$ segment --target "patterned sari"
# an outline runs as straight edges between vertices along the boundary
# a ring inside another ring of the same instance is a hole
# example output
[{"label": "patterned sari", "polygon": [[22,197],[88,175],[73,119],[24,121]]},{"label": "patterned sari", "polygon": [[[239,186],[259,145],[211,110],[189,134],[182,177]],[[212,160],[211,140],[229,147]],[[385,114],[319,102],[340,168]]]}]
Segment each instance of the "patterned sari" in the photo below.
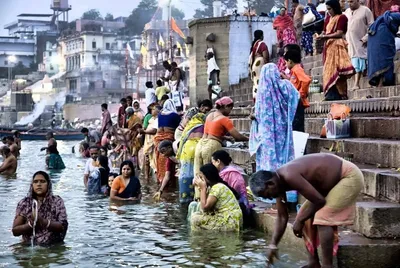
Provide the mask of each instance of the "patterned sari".
[{"label": "patterned sari", "polygon": [[194,195],[194,188],[192,183],[194,176],[194,169],[195,149],[201,137],[190,138],[191,133],[203,133],[204,131],[205,114],[199,113],[192,117],[192,118],[187,124],[183,132],[177,153],[177,159],[179,159],[181,165],[179,179],[179,183],[180,203],[188,203],[193,201]]},{"label": "patterned sari", "polygon": [[158,147],[160,143],[164,140],[170,140],[172,143],[174,140],[174,133],[166,132],[158,132],[154,137],[155,158],[156,160],[157,179],[159,183],[163,183],[162,182],[165,176],[167,159],[165,156],[158,151]]},{"label": "patterned sari", "polygon": [[262,70],[259,91],[255,106],[255,115],[256,119],[252,122],[249,145],[249,150],[251,155],[256,154],[256,170],[275,170],[290,161],[294,159],[294,150],[292,128],[292,123],[294,119],[300,96],[296,89],[289,80],[282,80],[276,64],[270,63],[264,66]]},{"label": "patterned sari", "polygon": [[[351,60],[347,50],[347,41],[343,38],[332,38],[325,41],[323,62],[324,60],[323,77],[323,89],[326,97],[329,91],[335,86],[337,90],[338,95],[343,99],[347,99],[347,79],[354,75],[355,70],[351,62]],[[332,34],[339,30],[345,30],[343,29],[339,29],[338,24],[341,17],[346,15],[337,15],[330,18],[328,25],[327,23],[325,34]],[[332,100],[329,98],[325,98],[328,100]],[[333,100],[338,98],[334,98]]]}]

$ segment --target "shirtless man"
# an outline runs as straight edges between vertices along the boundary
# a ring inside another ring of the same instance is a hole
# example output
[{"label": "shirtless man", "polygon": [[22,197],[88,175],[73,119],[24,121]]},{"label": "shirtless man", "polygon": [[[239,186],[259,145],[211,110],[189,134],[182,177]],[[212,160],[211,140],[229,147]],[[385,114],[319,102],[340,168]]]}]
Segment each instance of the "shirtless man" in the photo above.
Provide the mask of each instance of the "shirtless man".
[{"label": "shirtless man", "polygon": [[0,167],[0,174],[5,175],[12,175],[16,172],[17,168],[17,161],[16,157],[12,154],[10,148],[6,147],[3,147],[1,151],[4,161]]},{"label": "shirtless man", "polygon": [[293,11],[294,9],[294,14],[293,19],[294,25],[296,32],[296,36],[297,44],[300,45],[301,45],[302,35],[303,26],[302,24],[304,15],[303,10],[304,12],[304,6],[300,4],[299,5],[299,0],[293,0],[292,5]]},{"label": "shirtless man", "polygon": [[20,132],[17,130],[13,130],[12,133],[13,131],[13,136],[16,144],[17,144],[19,151],[21,150],[21,143]]},{"label": "shirtless man", "polygon": [[16,144],[13,136],[9,136],[5,139],[7,140],[7,145],[9,148],[12,154],[17,158],[19,156],[19,152],[18,145]]},{"label": "shirtless man", "polygon": [[46,140],[48,140],[48,145],[47,147],[43,147],[42,146],[41,151],[48,150],[46,149],[52,145],[55,145],[57,148],[57,141],[55,140],[53,132],[48,132],[46,135]]},{"label": "shirtless man", "polygon": [[[292,161],[275,171],[257,171],[250,180],[250,187],[253,193],[257,196],[270,199],[276,198],[278,213],[274,233],[269,247],[268,260],[271,264],[278,255],[277,246],[285,231],[288,220],[288,212],[286,206],[286,191],[295,190],[307,199],[298,213],[293,226],[293,233],[300,238],[304,236],[309,254],[309,263],[306,267],[321,267],[317,250],[318,246],[315,242],[318,234],[322,249],[322,268],[333,268],[333,252],[337,252],[338,241],[333,239],[337,230],[337,226],[353,224],[356,199],[363,187],[364,179],[361,171],[352,163],[331,154],[321,154],[308,155]],[[307,228],[303,229],[306,224]]]}]

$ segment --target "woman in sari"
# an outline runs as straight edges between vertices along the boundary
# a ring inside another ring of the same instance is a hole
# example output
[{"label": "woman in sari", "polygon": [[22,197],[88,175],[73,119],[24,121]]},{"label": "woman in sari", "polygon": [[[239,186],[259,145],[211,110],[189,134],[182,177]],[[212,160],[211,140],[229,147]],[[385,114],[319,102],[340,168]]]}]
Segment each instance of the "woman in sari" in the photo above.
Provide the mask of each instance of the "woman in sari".
[{"label": "woman in sari", "polygon": [[33,176],[33,177],[28,196],[21,200],[18,204],[12,230],[14,236],[23,236],[23,242],[27,243],[31,241],[33,234],[33,228],[35,228],[35,235],[33,239],[34,244],[43,245],[48,245],[63,242],[68,228],[67,215],[63,200],[61,197],[52,194],[52,183],[48,174],[42,171],[38,171]]},{"label": "woman in sari", "polygon": [[294,149],[292,129],[292,124],[294,120],[300,97],[299,93],[290,81],[285,79],[281,79],[279,71],[275,64],[271,63],[264,66],[262,70],[258,97],[255,106],[255,111],[252,117],[253,118],[250,135],[249,149],[250,155],[256,155],[256,171],[265,170],[275,170],[290,161],[294,159]]},{"label": "woman in sari", "polygon": [[181,119],[177,112],[174,102],[170,98],[164,102],[163,108],[161,112],[158,116],[158,128],[157,133],[154,138],[155,153],[157,174],[157,178],[159,183],[161,183],[165,176],[167,159],[164,155],[159,152],[158,147],[161,141],[165,140],[174,141],[174,134],[180,123]]},{"label": "woman in sari", "polygon": [[280,72],[286,72],[286,63],[283,57],[283,49],[285,45],[292,44],[297,44],[296,33],[293,21],[291,17],[287,14],[287,10],[284,6],[280,10],[280,14],[276,17],[273,23],[273,28],[276,30],[277,34],[278,46],[281,53],[280,57],[278,61],[278,67]]},{"label": "woman in sari", "polygon": [[65,169],[65,165],[57,149],[56,145],[50,145],[47,150],[48,154],[46,157],[46,164],[49,170],[50,169],[54,169],[56,170]]},{"label": "woman in sari", "polygon": [[[194,231],[208,230],[217,231],[232,231],[239,232],[242,227],[243,219],[242,212],[236,197],[237,193],[225,182],[221,179],[217,168],[211,164],[207,164],[202,166],[199,173],[194,181],[195,185],[200,188],[201,196],[200,200],[201,212],[195,212],[191,217],[191,229]],[[206,191],[209,186],[210,190]]]},{"label": "woman in sari", "polygon": [[336,0],[331,0],[326,2],[327,10],[330,16],[327,16],[325,21],[324,30],[320,35],[315,38],[318,40],[325,40],[323,59],[324,64],[323,73],[323,88],[325,95],[325,100],[329,101],[334,100],[340,100],[347,99],[347,79],[348,79],[355,74],[355,70],[351,62],[351,60],[347,50],[347,43],[344,38],[346,33],[348,20],[346,16],[342,14],[340,3]]},{"label": "woman in sari", "polygon": [[204,124],[206,116],[204,113],[199,112],[193,116],[186,124],[186,126],[182,134],[178,149],[176,158],[180,161],[181,169],[180,167],[179,182],[179,199],[181,204],[187,204],[193,201],[194,195],[194,189],[193,185],[194,171],[195,149],[199,141],[202,137],[204,132]]},{"label": "woman in sari", "polygon": [[134,100],[132,106],[134,110],[134,114],[141,120],[143,120],[146,114],[140,106],[140,102],[138,100]]},{"label": "woman in sari", "polygon": [[139,168],[138,158],[138,154],[141,147],[140,139],[138,138],[139,130],[140,129],[142,125],[142,121],[139,116],[136,115],[133,107],[129,107],[126,109],[127,121],[127,125],[129,130],[130,138],[130,145],[129,147],[131,155],[133,159],[134,164]]},{"label": "woman in sari", "polygon": [[130,161],[125,161],[121,164],[120,171],[120,176],[114,179],[111,189],[110,195],[110,199],[114,201],[140,201],[142,196],[141,191],[141,185],[139,179],[135,175],[133,163]]},{"label": "woman in sari", "polygon": [[[396,52],[395,38],[400,24],[400,14],[397,7],[397,12],[389,11],[385,12],[382,16],[378,17],[376,21],[371,25],[369,29],[367,53],[368,53],[368,74],[369,82],[372,86],[376,86],[380,87],[393,85],[395,83],[394,68],[394,59]],[[392,10],[396,10],[393,6]]]},{"label": "woman in sari", "polygon": [[158,115],[161,110],[160,106],[153,106],[149,109],[151,112],[151,118],[148,120],[146,128],[140,130],[140,134],[145,135],[145,138],[143,148],[143,153],[145,158],[144,161],[144,170],[145,180],[150,178],[151,169],[156,173],[156,165],[154,153],[155,152],[154,143],[154,136],[156,135],[158,126]]},{"label": "woman in sari", "polygon": [[264,34],[262,30],[256,30],[254,33],[254,40],[250,50],[249,69],[250,67],[251,78],[253,82],[253,99],[257,98],[256,97],[257,90],[260,72],[263,65],[269,62],[269,53],[268,48],[264,41]]}]

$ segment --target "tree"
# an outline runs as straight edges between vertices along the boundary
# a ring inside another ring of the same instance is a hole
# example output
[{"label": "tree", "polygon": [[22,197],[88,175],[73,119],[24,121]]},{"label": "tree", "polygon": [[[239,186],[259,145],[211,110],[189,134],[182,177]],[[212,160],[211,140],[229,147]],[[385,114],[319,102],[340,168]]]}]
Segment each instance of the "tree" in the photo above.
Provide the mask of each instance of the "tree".
[{"label": "tree", "polygon": [[[268,14],[273,7],[275,5],[279,6],[280,4],[281,6],[283,1],[276,0],[274,1],[256,0],[249,0],[251,9],[255,9],[258,15],[259,15],[262,13],[266,13]],[[247,4],[246,7],[247,9]]]},{"label": "tree", "polygon": [[175,7],[176,6],[171,6],[171,16],[174,17],[175,20],[183,20],[185,16],[185,13],[181,10]]},{"label": "tree", "polygon": [[126,22],[126,26],[124,30],[125,34],[132,35],[137,35],[141,34],[143,30],[146,23],[149,23],[157,9],[158,4],[158,0],[141,0],[141,1],[137,7],[132,11],[131,15],[127,18]]},{"label": "tree", "polygon": [[[202,9],[196,9],[195,12],[194,18],[203,18],[212,17],[213,15],[213,4],[214,0],[200,0],[201,4],[205,7]],[[229,9],[236,9],[237,7],[237,0],[221,0],[222,4],[222,10],[226,12]],[[262,1],[264,0],[259,0]]]},{"label": "tree", "polygon": [[103,18],[99,11],[96,9],[92,9],[86,12],[82,15],[82,19],[89,20],[103,20]]},{"label": "tree", "polygon": [[114,16],[112,14],[108,13],[107,13],[105,17],[105,20],[108,21],[113,21],[114,20]]}]

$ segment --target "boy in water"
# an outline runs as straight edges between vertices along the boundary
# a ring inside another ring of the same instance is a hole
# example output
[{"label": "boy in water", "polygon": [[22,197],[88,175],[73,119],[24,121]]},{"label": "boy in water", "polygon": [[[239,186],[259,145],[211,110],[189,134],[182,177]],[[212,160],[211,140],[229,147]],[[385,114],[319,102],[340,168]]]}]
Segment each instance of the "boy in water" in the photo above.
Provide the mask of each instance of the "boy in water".
[{"label": "boy in water", "polygon": [[276,198],[278,213],[277,220],[271,242],[269,246],[268,261],[272,263],[274,258],[278,256],[278,250],[277,246],[285,231],[288,220],[288,213],[286,205],[286,191],[295,190],[307,199],[298,213],[293,226],[293,232],[299,238],[304,237],[309,256],[309,263],[307,267],[321,267],[317,251],[319,238],[322,250],[322,267],[327,268],[333,267],[333,257],[338,249],[338,235],[337,226],[352,225],[354,221],[356,200],[363,187],[364,181],[363,174],[357,166],[332,154],[325,154],[321,153],[304,156],[292,161],[275,171],[257,171],[250,180],[250,188],[254,195],[269,199]]},{"label": "boy in water", "polygon": [[304,121],[304,110],[310,106],[308,99],[309,87],[311,83],[311,79],[305,72],[301,65],[301,55],[300,51],[289,49],[284,55],[287,67],[290,71],[289,77],[285,76],[285,78],[289,79],[299,92],[300,94],[300,99],[296,113],[293,123],[293,130],[296,131],[305,132]]}]

